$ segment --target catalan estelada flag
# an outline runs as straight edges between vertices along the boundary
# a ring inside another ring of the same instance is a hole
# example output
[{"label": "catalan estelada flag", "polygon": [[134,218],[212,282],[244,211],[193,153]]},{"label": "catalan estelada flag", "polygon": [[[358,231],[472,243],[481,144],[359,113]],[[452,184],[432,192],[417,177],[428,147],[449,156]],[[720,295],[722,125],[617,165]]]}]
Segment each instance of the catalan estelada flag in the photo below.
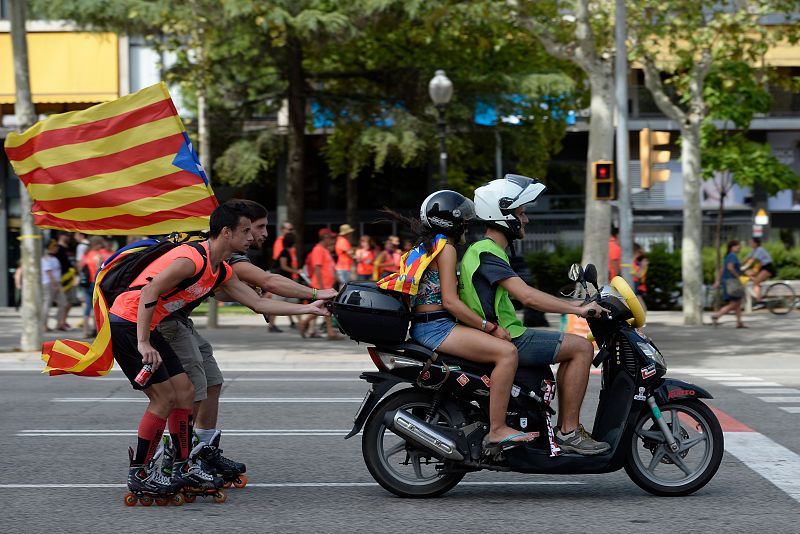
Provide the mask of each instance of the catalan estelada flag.
[{"label": "catalan estelada flag", "polygon": [[5,142],[5,150],[15,171],[25,185],[33,201],[32,209],[36,224],[40,227],[107,235],[159,235],[179,231],[207,230],[211,213],[218,204],[166,87],[163,82],[110,102],[100,104],[84,110],[50,116],[21,134],[10,133]]},{"label": "catalan estelada flag", "polygon": [[108,316],[108,306],[104,296],[100,289],[100,285],[106,274],[111,271],[119,260],[127,254],[134,253],[148,246],[147,241],[141,241],[127,246],[117,252],[105,262],[97,275],[94,288],[92,301],[98,335],[91,344],[82,341],[70,340],[59,340],[43,343],[41,359],[47,364],[44,371],[51,375],[72,374],[83,376],[104,376],[112,369],[114,362],[111,340],[111,332]]},{"label": "catalan estelada flag", "polygon": [[431,254],[427,254],[423,243],[403,255],[401,259],[400,271],[396,273],[392,273],[377,281],[377,286],[383,289],[395,291],[411,295],[416,295],[419,289],[419,283],[422,275],[428,266],[445,247],[447,240],[444,235],[439,234],[434,238],[433,245],[433,250]]}]

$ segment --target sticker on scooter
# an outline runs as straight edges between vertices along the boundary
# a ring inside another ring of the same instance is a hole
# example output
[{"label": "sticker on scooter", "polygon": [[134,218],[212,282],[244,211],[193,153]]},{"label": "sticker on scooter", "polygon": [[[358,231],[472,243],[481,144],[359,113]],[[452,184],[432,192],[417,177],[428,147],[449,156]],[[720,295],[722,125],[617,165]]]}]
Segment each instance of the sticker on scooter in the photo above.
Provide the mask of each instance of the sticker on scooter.
[{"label": "sticker on scooter", "polygon": [[641,401],[645,401],[646,399],[645,392],[645,388],[643,387],[638,387],[639,393],[633,397],[635,399],[633,400]]},{"label": "sticker on scooter", "polygon": [[515,385],[513,385],[511,391],[511,396],[516,398],[517,397],[518,397],[521,391],[519,386]]},{"label": "sticker on scooter", "polygon": [[520,427],[523,429],[527,428],[528,424],[528,418],[520,418]]},{"label": "sticker on scooter", "polygon": [[450,371],[460,371],[461,369],[461,367],[456,365],[452,366],[449,366]]},{"label": "sticker on scooter", "polygon": [[491,380],[487,375],[483,375],[481,378],[481,379],[488,389],[489,388],[491,387]]},{"label": "sticker on scooter", "polygon": [[457,381],[462,387],[467,385],[468,384],[470,380],[468,376],[462,373],[457,379]]},{"label": "sticker on scooter", "polygon": [[646,367],[641,369],[641,375],[643,379],[646,379],[656,374],[656,368],[655,364],[650,364],[650,365]]},{"label": "sticker on scooter", "polygon": [[427,370],[422,373],[421,377],[420,377],[422,381],[428,381],[426,380],[430,379],[430,371]]}]

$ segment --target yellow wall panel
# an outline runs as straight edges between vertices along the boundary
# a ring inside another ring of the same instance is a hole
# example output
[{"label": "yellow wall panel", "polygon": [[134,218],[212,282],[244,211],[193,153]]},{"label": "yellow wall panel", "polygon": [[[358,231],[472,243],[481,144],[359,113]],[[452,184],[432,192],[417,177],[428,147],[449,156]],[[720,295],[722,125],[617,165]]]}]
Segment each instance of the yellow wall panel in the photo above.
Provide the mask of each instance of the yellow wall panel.
[{"label": "yellow wall panel", "polygon": [[[62,32],[28,33],[29,60],[33,98],[34,103],[103,102],[119,98],[119,61],[117,36],[111,33]],[[10,34],[4,32],[0,37],[0,82],[0,103],[13,103],[15,99],[15,88],[12,51]]]}]

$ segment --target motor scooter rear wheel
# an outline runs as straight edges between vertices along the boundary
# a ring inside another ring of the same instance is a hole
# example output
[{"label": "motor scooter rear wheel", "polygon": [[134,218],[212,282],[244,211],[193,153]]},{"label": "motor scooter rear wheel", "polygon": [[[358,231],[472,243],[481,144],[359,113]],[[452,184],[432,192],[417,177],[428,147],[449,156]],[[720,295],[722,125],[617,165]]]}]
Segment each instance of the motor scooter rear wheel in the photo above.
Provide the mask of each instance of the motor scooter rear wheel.
[{"label": "motor scooter rear wheel", "polygon": [[683,399],[674,401],[659,407],[663,417],[680,448],[675,454],[669,449],[665,437],[654,421],[650,410],[646,407],[636,424],[629,445],[625,469],[630,478],[641,488],[655,495],[664,496],[678,496],[691,494],[707,484],[718,470],[724,451],[724,440],[721,427],[714,413],[701,401],[692,399]]},{"label": "motor scooter rear wheel", "polygon": [[[445,468],[445,463],[427,452],[414,446],[395,434],[384,425],[384,415],[397,409],[404,410],[424,420],[432,405],[433,393],[412,388],[399,391],[388,397],[377,406],[366,422],[362,440],[362,451],[366,466],[376,481],[385,489],[401,497],[425,498],[441,495],[456,486],[464,476],[464,472],[452,472]],[[431,421],[431,425],[452,426],[461,414],[451,414],[441,405]]]}]

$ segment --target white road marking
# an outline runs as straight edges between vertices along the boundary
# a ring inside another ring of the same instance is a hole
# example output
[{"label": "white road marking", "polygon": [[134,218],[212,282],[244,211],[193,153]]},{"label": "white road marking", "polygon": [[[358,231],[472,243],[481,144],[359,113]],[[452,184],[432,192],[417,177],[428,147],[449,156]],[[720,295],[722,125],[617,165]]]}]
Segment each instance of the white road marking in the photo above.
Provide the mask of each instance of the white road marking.
[{"label": "white road marking", "polygon": [[[137,435],[137,430],[117,429],[87,429],[83,430],[65,429],[55,429],[53,430],[23,430],[15,434],[19,437],[111,437],[120,436],[127,437]],[[225,436],[304,436],[321,437],[326,436],[343,437],[351,431],[347,429],[253,429],[251,430],[225,430]]]},{"label": "white road marking", "polygon": [[800,456],[792,451],[775,442],[762,434],[755,432],[725,432],[725,450],[736,457],[751,469],[766,479],[800,503],[800,479],[797,475],[800,471]]},{"label": "white road marking", "polygon": [[724,386],[733,387],[746,387],[750,386],[771,387],[781,387],[784,385],[779,383],[773,382],[756,382],[758,383],[750,382],[744,382],[739,381],[735,382],[720,382],[719,384]]},{"label": "white road marking", "polygon": [[[372,482],[328,482],[272,483],[252,483],[248,482],[247,487],[276,488],[328,488],[351,487],[377,487],[378,483]],[[0,489],[84,489],[107,488],[127,488],[126,484],[105,484],[100,483],[96,484],[0,484]],[[575,481],[487,481],[483,482],[471,481],[469,482],[460,482],[458,486],[514,486],[585,485],[585,482]]]},{"label": "white road marking", "polygon": [[760,400],[771,403],[800,403],[800,396],[793,397],[758,397]]},{"label": "white road marking", "polygon": [[800,406],[791,406],[787,407],[781,407],[779,408],[789,413],[795,414],[800,414]]},{"label": "white road marking", "polygon": [[740,392],[751,394],[800,394],[800,390],[793,388],[783,388],[777,387],[775,388],[747,388],[739,389]]},{"label": "white road marking", "polygon": [[[226,378],[224,383],[233,382],[362,382],[356,375],[352,378],[304,378],[300,377],[294,378]],[[103,377],[103,381],[120,381],[129,382],[128,378],[116,377]]]},{"label": "white road marking", "polygon": [[737,376],[739,377],[731,376],[708,376],[707,379],[714,381],[730,381],[735,380],[741,382],[763,382],[763,378],[753,377]]},{"label": "white road marking", "polygon": [[[354,398],[329,398],[297,397],[224,397],[218,402],[223,403],[359,403],[364,399],[360,397]],[[69,403],[101,402],[116,403],[144,403],[149,402],[148,397],[85,397],[53,398],[50,402]]]}]

